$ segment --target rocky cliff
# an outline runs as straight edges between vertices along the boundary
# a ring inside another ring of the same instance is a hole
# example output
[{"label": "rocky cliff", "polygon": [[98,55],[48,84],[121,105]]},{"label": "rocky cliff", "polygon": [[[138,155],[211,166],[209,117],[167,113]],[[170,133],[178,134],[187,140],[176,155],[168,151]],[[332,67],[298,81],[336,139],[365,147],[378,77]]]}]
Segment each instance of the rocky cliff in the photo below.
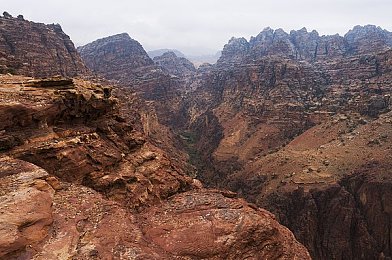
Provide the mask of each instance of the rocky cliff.
[{"label": "rocky cliff", "polygon": [[93,71],[104,76],[108,79],[111,79],[118,75],[124,74],[129,76],[132,72],[132,71],[142,67],[149,66],[154,64],[141,45],[141,44],[134,40],[127,34],[124,33],[100,39],[84,46],[77,48],[80,54],[87,67]]},{"label": "rocky cliff", "polygon": [[61,26],[57,24],[46,25],[25,20],[21,15],[15,18],[4,12],[4,16],[0,16],[0,73],[20,74],[29,76],[42,77],[59,75],[66,76],[73,76],[85,74],[87,70],[68,35],[63,32]]},{"label": "rocky cliff", "polygon": [[[0,256],[9,259],[31,258],[38,259],[69,258],[138,258],[163,259],[195,257],[213,259],[236,259],[248,256],[288,259],[310,259],[306,249],[295,240],[291,232],[277,223],[271,214],[234,197],[231,192],[201,189],[200,183],[187,176],[164,152],[147,141],[136,125],[131,124],[116,105],[116,101],[111,95],[111,88],[98,85],[86,81],[56,78],[41,80],[11,76],[0,76],[0,108],[3,122],[9,122],[1,127],[1,142],[0,177],[2,209],[1,222]],[[210,243],[204,243],[206,237]]]},{"label": "rocky cliff", "polygon": [[298,60],[314,61],[327,60],[334,58],[342,58],[353,55],[375,53],[387,50],[392,47],[392,33],[382,29],[373,25],[368,25],[364,26],[356,26],[343,36],[335,35],[320,36],[316,30],[309,32],[305,28],[287,33],[281,29],[274,30],[268,27],[266,28],[255,37],[251,37],[249,42],[243,38],[232,38],[225,47],[219,60],[221,62],[234,62],[240,58],[247,57],[252,60],[267,56],[278,56]]},{"label": "rocky cliff", "polygon": [[150,118],[156,116],[157,120],[165,125],[171,125],[182,120],[178,117],[181,107],[182,97],[189,84],[185,83],[193,80],[189,77],[181,76],[186,72],[186,76],[191,76],[194,68],[182,58],[177,58],[170,54],[167,56],[160,58],[163,66],[156,64],[149,57],[141,45],[126,34],[121,34],[104,38],[79,48],[81,56],[91,70],[99,75],[116,82],[120,85],[134,92],[144,100],[149,102],[150,110],[154,112],[146,115]]}]

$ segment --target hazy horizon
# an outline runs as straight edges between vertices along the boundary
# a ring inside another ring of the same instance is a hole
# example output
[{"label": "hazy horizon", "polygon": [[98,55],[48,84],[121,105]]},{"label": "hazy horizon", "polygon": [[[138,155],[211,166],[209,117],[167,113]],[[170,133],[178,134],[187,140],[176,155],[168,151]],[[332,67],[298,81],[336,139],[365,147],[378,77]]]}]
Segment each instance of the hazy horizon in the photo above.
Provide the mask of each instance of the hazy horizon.
[{"label": "hazy horizon", "polygon": [[176,49],[187,55],[212,55],[221,50],[231,37],[244,37],[248,39],[257,34],[267,27],[275,29],[281,28],[288,32],[306,27],[308,31],[317,30],[320,35],[344,34],[356,25],[374,24],[392,32],[392,17],[389,13],[392,8],[392,1],[386,0],[320,0],[316,1],[308,0],[291,1],[287,0],[279,1],[267,1],[245,0],[241,2],[229,0],[219,0],[213,1],[201,0],[197,1],[173,0],[162,1],[154,0],[147,0],[133,3],[126,1],[77,1],[73,0],[63,1],[37,0],[33,4],[27,0],[17,0],[1,3],[3,11],[7,11],[15,17],[20,14],[24,15],[25,19],[36,22],[51,23],[60,23],[65,33],[69,35],[77,47],[101,38],[120,33],[126,32],[134,39],[140,42],[147,51],[159,49]]}]

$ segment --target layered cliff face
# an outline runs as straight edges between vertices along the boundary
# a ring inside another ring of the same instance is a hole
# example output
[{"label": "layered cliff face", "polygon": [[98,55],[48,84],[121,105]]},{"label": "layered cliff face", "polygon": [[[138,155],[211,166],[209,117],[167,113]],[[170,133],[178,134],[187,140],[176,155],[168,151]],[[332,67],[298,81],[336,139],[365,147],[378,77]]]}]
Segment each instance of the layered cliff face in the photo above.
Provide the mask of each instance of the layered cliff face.
[{"label": "layered cliff face", "polygon": [[70,77],[87,73],[87,70],[68,35],[63,32],[61,26],[57,24],[47,25],[24,20],[22,16],[18,16],[18,18],[14,18],[9,15],[0,17],[0,73],[22,74],[29,76],[42,77],[60,75]]},{"label": "layered cliff face", "polygon": [[[134,129],[116,110],[114,99],[110,97],[110,88],[97,86],[88,82],[67,80],[36,81],[26,78],[2,77],[2,119],[8,123],[2,126],[2,147],[10,156],[28,161],[45,168],[48,172],[57,176],[63,180],[92,187],[97,190],[105,191],[106,195],[114,199],[129,203],[135,207],[158,200],[162,196],[167,197],[179,190],[186,190],[192,182],[181,170],[173,166],[161,150],[146,142],[142,134]],[[167,174],[171,172],[171,178],[164,179],[167,186],[156,186],[157,190],[152,185],[153,179],[158,179],[161,174]],[[126,192],[137,188],[139,182],[144,182],[145,188],[136,192]]]}]

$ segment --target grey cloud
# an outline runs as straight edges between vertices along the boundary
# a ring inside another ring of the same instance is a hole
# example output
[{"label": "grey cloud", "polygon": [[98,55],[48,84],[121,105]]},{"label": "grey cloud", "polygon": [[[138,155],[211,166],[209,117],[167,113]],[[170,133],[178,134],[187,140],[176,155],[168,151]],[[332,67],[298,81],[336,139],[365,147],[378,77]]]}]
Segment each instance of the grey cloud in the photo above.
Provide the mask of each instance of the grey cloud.
[{"label": "grey cloud", "polygon": [[42,0],[18,0],[10,1],[0,0],[2,8],[14,15],[22,14],[29,20],[48,23],[60,23],[65,31],[77,45],[85,44],[99,38],[122,32],[127,32],[147,49],[166,48],[176,48],[187,54],[196,54],[213,53],[220,49],[232,36],[248,38],[252,35],[257,35],[264,27],[281,28],[287,31],[306,27],[310,30],[316,29],[321,34],[343,34],[357,24],[376,24],[392,32],[392,17],[389,13],[392,8],[392,1],[388,0],[279,0],[244,0],[240,1],[228,0],[145,0],[131,1],[113,0],[109,1],[97,0],[72,0],[64,1]]}]

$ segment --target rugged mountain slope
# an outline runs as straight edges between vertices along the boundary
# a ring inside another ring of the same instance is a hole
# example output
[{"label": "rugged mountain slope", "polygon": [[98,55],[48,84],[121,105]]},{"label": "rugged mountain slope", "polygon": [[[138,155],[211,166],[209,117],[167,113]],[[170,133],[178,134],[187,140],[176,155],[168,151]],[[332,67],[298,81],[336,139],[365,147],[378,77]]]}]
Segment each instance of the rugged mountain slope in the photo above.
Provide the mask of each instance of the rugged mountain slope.
[{"label": "rugged mountain slope", "polygon": [[[3,123],[0,127],[0,235],[0,259],[105,259],[111,258],[142,259],[188,259],[192,258],[213,259],[273,258],[288,259],[310,259],[309,253],[294,237],[290,231],[275,221],[273,215],[242,200],[234,198],[235,194],[225,191],[203,189],[201,183],[189,176],[184,158],[172,144],[171,135],[167,128],[161,129],[155,111],[156,107],[141,100],[128,89],[110,87],[106,81],[94,83],[78,78],[68,78],[56,77],[41,79],[3,74],[0,78],[0,119]],[[207,238],[208,244],[195,243],[195,237],[199,240]],[[39,50],[43,47],[39,40],[32,40]],[[30,74],[21,69],[20,74]],[[156,78],[151,78],[155,82],[161,82]]]},{"label": "rugged mountain slope", "polygon": [[186,77],[190,77],[196,72],[196,68],[195,67],[190,61],[183,57],[179,57],[173,52],[167,52],[159,56],[154,57],[154,61],[157,65],[162,67],[163,68],[169,73],[178,77],[184,78]]},{"label": "rugged mountain slope", "polygon": [[297,31],[293,30],[289,34],[281,29],[274,30],[268,27],[255,37],[251,37],[249,42],[243,38],[232,38],[225,47],[219,60],[221,62],[232,62],[246,56],[252,59],[256,59],[267,56],[278,56],[298,60],[314,61],[327,60],[333,58],[341,58],[357,54],[366,54],[380,52],[387,50],[392,46],[392,33],[382,29],[373,25],[368,25],[364,26],[356,26],[343,37],[338,35],[324,36],[319,36],[317,31],[308,32],[305,27]]},{"label": "rugged mountain slope", "polygon": [[[267,29],[249,43],[244,39],[232,39],[225,47],[217,65],[202,74],[198,87],[185,102],[189,120],[187,145],[192,147],[191,152],[196,151],[200,179],[214,186],[226,187],[237,192],[247,199],[275,212],[283,223],[288,226],[307,247],[315,259],[371,259],[390,256],[389,228],[391,216],[386,203],[373,202],[364,207],[359,198],[364,196],[375,198],[380,196],[379,190],[388,190],[390,185],[389,177],[390,159],[388,155],[391,144],[387,133],[391,131],[388,126],[392,77],[392,53],[383,35],[391,34],[375,27],[355,27],[343,40],[347,42],[347,50],[321,57],[312,55],[320,45],[312,45],[313,39],[320,40],[316,33],[291,32],[290,36],[301,33],[308,37],[303,44],[291,45],[290,37],[281,30],[273,31]],[[383,200],[391,201],[390,194],[384,191]],[[357,132],[363,141],[347,143],[357,138]],[[373,215],[366,208],[375,206]],[[328,37],[329,44],[335,41],[334,37]],[[275,40],[289,37],[289,41]],[[383,146],[378,139],[383,136]],[[313,144],[313,149],[303,148]],[[377,120],[382,115],[387,119]],[[380,217],[379,222],[372,221]]]},{"label": "rugged mountain slope", "polygon": [[135,92],[140,97],[151,105],[149,109],[155,111],[152,115],[148,115],[149,117],[157,115],[159,122],[165,125],[175,124],[180,109],[181,97],[186,90],[183,78],[179,78],[170,74],[165,68],[154,64],[142,47],[137,41],[133,40],[126,34],[122,34],[104,38],[87,45],[79,48],[82,57],[85,61],[88,67],[93,71],[109,80],[116,81],[120,85]]},{"label": "rugged mountain slope", "polygon": [[130,38],[128,34],[124,33],[93,41],[94,42],[78,48],[78,50],[84,62],[91,70],[104,76],[108,79],[114,78],[114,75],[119,75],[123,74],[128,75],[138,68],[148,66],[154,64],[142,47],[138,42]]},{"label": "rugged mountain slope", "polygon": [[[158,110],[172,112],[158,113],[158,121],[174,129],[190,156],[190,160],[198,169],[198,178],[208,185],[231,189],[250,201],[273,211],[285,225],[289,227],[307,247],[315,259],[373,259],[391,257],[390,232],[391,214],[389,209],[390,193],[390,159],[388,155],[390,151],[389,126],[383,127],[389,120],[391,105],[392,64],[391,33],[374,26],[357,26],[345,35],[321,36],[315,31],[309,32],[305,29],[288,33],[268,28],[248,41],[243,38],[233,38],[226,44],[217,65],[201,67],[190,81],[188,77],[183,78],[178,85],[171,85],[170,92],[159,84],[147,84],[142,73],[138,75],[140,86],[146,86],[142,96],[153,101],[152,105]],[[175,82],[171,79],[162,85]]]},{"label": "rugged mountain slope", "polygon": [[0,17],[0,73],[4,73],[21,74],[31,76],[39,77],[60,75],[65,76],[73,76],[85,74],[87,70],[69,37],[62,31],[61,26],[57,24],[47,25],[24,20],[22,16],[15,18],[4,12],[4,16]]},{"label": "rugged mountain slope", "polygon": [[297,238],[305,244],[317,259],[376,259],[383,255],[387,257],[391,255],[390,231],[391,217],[391,158],[392,141],[390,137],[391,129],[391,112],[382,115],[378,119],[365,124],[352,117],[339,117],[310,129],[296,138],[283,149],[260,160],[251,166],[250,174],[246,174],[236,177],[232,176],[230,185],[238,185],[242,183],[251,183],[251,179],[264,179],[264,185],[248,185],[248,189],[242,189],[248,198],[252,198],[259,206],[263,205],[278,215],[280,220],[294,232]]}]

